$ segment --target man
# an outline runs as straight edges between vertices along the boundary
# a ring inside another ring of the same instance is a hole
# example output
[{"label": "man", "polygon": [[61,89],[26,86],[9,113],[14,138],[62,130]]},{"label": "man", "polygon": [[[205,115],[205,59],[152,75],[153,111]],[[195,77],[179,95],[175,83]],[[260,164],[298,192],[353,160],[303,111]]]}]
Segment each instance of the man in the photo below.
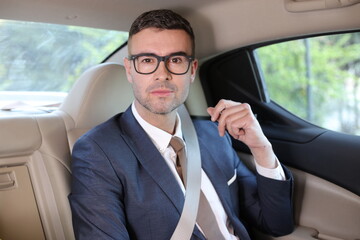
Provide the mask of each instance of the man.
[{"label": "man", "polygon": [[[182,139],[181,121],[176,110],[186,99],[199,63],[194,57],[194,35],[190,25],[184,18],[169,10],[154,10],[140,15],[131,26],[129,37],[129,57],[124,60],[128,80],[132,85],[135,99],[131,107],[90,131],[78,140],[73,149],[72,182],[72,193],[69,197],[72,209],[74,230],[77,239],[144,239],[169,240],[176,227],[183,207],[185,190],[181,177],[176,170],[176,153],[170,143],[173,136]],[[212,121],[194,121],[199,140],[202,162],[201,190],[209,201],[216,216],[213,224],[219,227],[223,239],[250,239],[247,230],[253,226],[274,235],[283,235],[292,232],[292,211],[291,206],[292,178],[290,173],[286,168],[282,168],[261,129],[249,106],[227,100],[222,100],[215,106],[207,109]],[[238,158],[231,146],[229,134],[249,147],[256,161],[257,174],[250,172]],[[194,228],[192,239],[212,239],[199,223]]]}]

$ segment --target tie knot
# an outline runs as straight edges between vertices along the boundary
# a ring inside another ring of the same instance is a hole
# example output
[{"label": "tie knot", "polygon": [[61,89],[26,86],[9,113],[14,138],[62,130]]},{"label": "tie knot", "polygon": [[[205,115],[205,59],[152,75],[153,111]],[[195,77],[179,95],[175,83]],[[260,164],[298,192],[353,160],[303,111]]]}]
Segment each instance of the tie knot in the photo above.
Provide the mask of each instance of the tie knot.
[{"label": "tie knot", "polygon": [[173,136],[170,142],[170,146],[174,149],[174,151],[177,153],[183,149],[185,145],[184,144],[182,139],[178,137],[174,136],[174,138]]}]

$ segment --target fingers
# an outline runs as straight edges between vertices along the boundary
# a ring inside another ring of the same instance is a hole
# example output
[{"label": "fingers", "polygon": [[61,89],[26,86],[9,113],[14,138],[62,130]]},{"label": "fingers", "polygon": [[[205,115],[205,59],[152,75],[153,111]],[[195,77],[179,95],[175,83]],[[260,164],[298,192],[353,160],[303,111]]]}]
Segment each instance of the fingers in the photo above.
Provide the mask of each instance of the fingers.
[{"label": "fingers", "polygon": [[240,136],[245,134],[245,130],[250,121],[252,121],[253,114],[252,114],[250,106],[247,104],[243,104],[227,100],[221,100],[215,107],[211,107],[207,109],[212,121],[218,121],[218,130],[220,136],[224,136],[226,129],[234,138],[238,139]]},{"label": "fingers", "polygon": [[225,133],[226,129],[230,135],[236,139],[238,139],[240,135],[244,135],[246,130],[247,129],[251,126],[252,120],[252,114],[251,110],[247,104],[243,104],[235,106],[225,109],[218,120],[219,124],[219,132],[222,137]]},{"label": "fingers", "polygon": [[233,121],[228,121],[226,125],[226,128],[229,134],[234,138],[238,140],[240,140],[240,138],[246,134],[245,130],[247,127],[247,122],[242,119],[236,119]]},{"label": "fingers", "polygon": [[242,142],[247,145],[257,162],[264,166],[274,166],[274,155],[271,144],[263,133],[260,125],[252,111],[249,105],[245,103],[243,104],[227,100],[221,100],[215,107],[211,107],[207,109],[212,121],[218,121],[218,131],[220,136],[224,136],[226,130],[234,138]]},{"label": "fingers", "polygon": [[230,108],[233,106],[240,105],[241,103],[230,101],[232,100],[227,100],[221,99],[215,107],[209,107],[207,110],[211,117],[212,122],[213,121],[217,121],[220,117],[224,110],[228,109],[226,108]]},{"label": "fingers", "polygon": [[214,121],[212,115],[213,117],[213,115],[215,108],[213,107],[209,107],[208,106],[207,111],[211,118],[211,121]]},{"label": "fingers", "polygon": [[209,114],[211,117],[211,121],[217,121],[220,116],[221,116],[222,112],[226,109],[226,105],[224,104],[220,104],[220,102],[214,107],[209,107],[207,110]]}]

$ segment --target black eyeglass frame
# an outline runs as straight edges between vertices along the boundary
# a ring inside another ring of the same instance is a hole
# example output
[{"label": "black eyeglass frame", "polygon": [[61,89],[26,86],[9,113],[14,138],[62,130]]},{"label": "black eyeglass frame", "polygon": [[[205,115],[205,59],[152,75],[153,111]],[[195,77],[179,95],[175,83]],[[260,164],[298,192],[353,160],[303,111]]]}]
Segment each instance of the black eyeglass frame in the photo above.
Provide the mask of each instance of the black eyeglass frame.
[{"label": "black eyeglass frame", "polygon": [[[159,56],[155,54],[149,53],[140,53],[142,54],[131,55],[127,58],[132,61],[133,61],[134,67],[136,72],[140,74],[147,75],[154,73],[158,68],[160,64],[161,61],[163,61],[168,72],[175,75],[183,75],[187,73],[188,72],[192,61],[194,61],[195,57],[193,56],[189,56],[184,53],[175,53],[165,56]],[[148,56],[155,57],[157,60],[157,65],[155,69],[152,72],[146,73],[139,72],[136,67],[135,61],[138,57],[142,57],[143,56]],[[186,58],[189,62],[188,66],[185,72],[183,73],[175,73],[171,71],[168,67],[166,63],[169,58],[170,58],[174,56],[181,56],[186,57]]]}]

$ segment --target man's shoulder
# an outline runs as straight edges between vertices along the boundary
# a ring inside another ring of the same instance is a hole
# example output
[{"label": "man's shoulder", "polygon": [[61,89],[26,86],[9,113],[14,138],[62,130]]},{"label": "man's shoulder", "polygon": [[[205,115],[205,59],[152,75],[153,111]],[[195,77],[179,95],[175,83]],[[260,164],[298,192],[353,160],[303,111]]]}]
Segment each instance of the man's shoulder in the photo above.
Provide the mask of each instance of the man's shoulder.
[{"label": "man's shoulder", "polygon": [[217,124],[211,121],[206,117],[195,117],[193,118],[192,118],[194,125],[197,131],[205,131],[207,129],[213,129],[217,128]]},{"label": "man's shoulder", "polygon": [[121,117],[123,113],[118,113],[118,114],[99,124],[88,131],[77,140],[77,142],[87,141],[91,139],[91,141],[96,142],[103,142],[105,138],[106,139],[110,139],[114,137],[115,136],[119,136],[121,132],[121,127],[119,123]]},{"label": "man's shoulder", "polygon": [[208,141],[219,142],[223,142],[227,144],[229,143],[230,139],[228,135],[226,133],[225,137],[220,137],[219,135],[217,122],[213,122],[209,120],[206,118],[194,118],[193,121],[197,134],[199,138],[205,139]]},{"label": "man's shoulder", "polygon": [[119,129],[119,120],[121,116],[124,113],[119,113],[114,116],[103,122],[94,127],[85,134],[88,135],[94,135],[103,134],[104,132],[116,130],[118,127]]}]

